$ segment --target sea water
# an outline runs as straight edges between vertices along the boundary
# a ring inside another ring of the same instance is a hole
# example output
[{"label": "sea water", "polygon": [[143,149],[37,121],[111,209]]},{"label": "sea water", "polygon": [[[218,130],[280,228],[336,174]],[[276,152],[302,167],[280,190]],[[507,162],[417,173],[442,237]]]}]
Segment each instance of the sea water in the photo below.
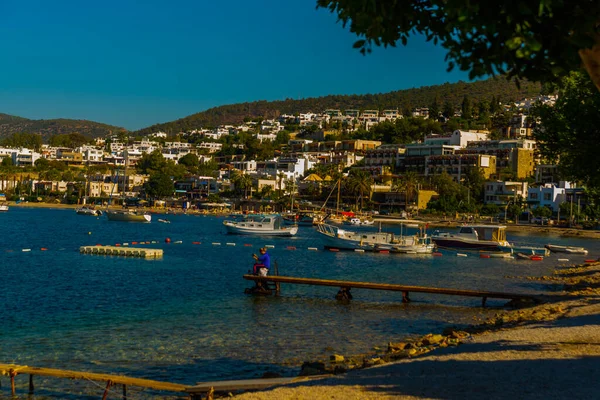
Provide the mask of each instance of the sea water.
[{"label": "sea water", "polygon": [[[294,238],[279,238],[227,235],[220,217],[189,215],[154,215],[151,224],[108,221],[105,216],[95,217],[78,215],[72,210],[14,208],[0,215],[0,304],[0,363],[114,374],[192,385],[204,381],[256,378],[268,371],[287,376],[297,375],[301,362],[318,359],[334,353],[347,355],[367,353],[391,341],[442,330],[446,326],[468,326],[496,313],[506,300],[488,299],[489,308],[480,308],[481,299],[411,293],[411,304],[402,304],[402,293],[353,289],[350,303],[334,300],[338,288],[282,284],[281,296],[258,297],[244,294],[244,289],[254,284],[241,278],[253,266],[252,254],[265,244],[281,275],[287,276],[538,294],[561,289],[550,284],[528,280],[523,277],[549,275],[559,263],[558,258],[569,258],[572,263],[600,255],[600,246],[593,240],[509,234],[509,240],[538,246],[548,243],[588,247],[590,256],[553,255],[541,261],[505,259],[481,259],[473,252],[458,258],[456,252],[444,251],[441,256],[334,252],[327,251],[314,227],[301,227]],[[104,388],[93,382],[76,382],[36,376],[36,398],[97,398]],[[79,246],[97,244],[164,249],[164,257],[155,260],[79,254]],[[27,378],[17,378],[19,392],[26,394]],[[381,229],[400,234],[400,225],[384,225]],[[5,377],[0,394],[8,395],[10,386]],[[145,398],[149,392],[130,392],[131,398]],[[169,218],[170,224],[157,222],[159,218]],[[377,230],[376,226],[352,229]],[[414,230],[404,228],[404,233],[415,234]]]}]

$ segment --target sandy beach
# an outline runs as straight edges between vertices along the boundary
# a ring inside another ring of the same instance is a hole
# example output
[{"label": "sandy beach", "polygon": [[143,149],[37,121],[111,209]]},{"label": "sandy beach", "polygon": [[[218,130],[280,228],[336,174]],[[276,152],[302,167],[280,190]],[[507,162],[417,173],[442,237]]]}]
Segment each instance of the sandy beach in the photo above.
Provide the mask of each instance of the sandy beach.
[{"label": "sandy beach", "polygon": [[426,352],[395,361],[352,371],[325,379],[310,381],[264,391],[237,395],[236,399],[250,400],[285,399],[527,399],[597,398],[600,384],[596,379],[600,368],[600,263],[559,270],[553,276],[541,278],[565,289],[542,304],[532,307],[499,312],[494,318],[472,328],[460,341],[460,345],[449,347],[434,344]]}]

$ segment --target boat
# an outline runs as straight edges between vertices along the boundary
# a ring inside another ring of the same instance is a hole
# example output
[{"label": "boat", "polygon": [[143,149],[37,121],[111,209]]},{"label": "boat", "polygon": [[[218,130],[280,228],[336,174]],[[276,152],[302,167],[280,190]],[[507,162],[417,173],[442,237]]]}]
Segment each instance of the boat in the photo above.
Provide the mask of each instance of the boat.
[{"label": "boat", "polygon": [[387,251],[395,253],[410,253],[423,254],[432,253],[435,247],[428,236],[425,234],[419,234],[412,236],[396,235],[390,232],[358,232],[350,231],[328,224],[324,223],[317,226],[317,232],[324,236],[326,243],[325,248],[351,250],[378,251]]},{"label": "boat", "polygon": [[365,218],[353,217],[348,220],[344,220],[344,224],[350,225],[361,226],[367,226],[375,224],[373,219]]},{"label": "boat", "polygon": [[3,201],[4,202],[0,202],[0,212],[4,212],[9,210],[9,208],[8,203]]},{"label": "boat", "polygon": [[435,230],[431,237],[433,241],[438,247],[443,248],[471,250],[506,251],[512,251],[512,245],[506,239],[506,226],[500,225],[462,225],[457,233],[442,232]]},{"label": "boat", "polygon": [[146,212],[135,210],[125,209],[123,210],[106,210],[106,214],[109,221],[135,222],[151,222],[151,215]]},{"label": "boat", "polygon": [[294,236],[298,231],[298,225],[285,226],[282,216],[278,214],[272,214],[268,215],[250,215],[240,221],[226,220],[223,223],[229,234],[255,235],[270,236]]},{"label": "boat", "polygon": [[295,213],[289,213],[285,215],[281,215],[285,223],[289,225],[293,225],[295,224],[301,226],[312,226],[314,223],[315,214],[313,212],[299,211]]},{"label": "boat", "polygon": [[95,216],[100,216],[104,213],[102,211],[93,207],[89,206],[84,206],[80,207],[75,210],[78,215]]},{"label": "boat", "polygon": [[550,256],[550,250],[545,247],[534,246],[528,245],[524,245],[512,243],[510,247],[501,249],[503,251],[512,252],[516,254],[521,253],[527,255],[533,255]]},{"label": "boat", "polygon": [[167,219],[158,219],[158,222],[163,223],[169,223],[171,222]]},{"label": "boat", "polygon": [[552,252],[559,253],[563,253],[576,254],[587,255],[589,251],[582,247],[568,246],[555,245],[551,244],[546,244],[545,247]]}]

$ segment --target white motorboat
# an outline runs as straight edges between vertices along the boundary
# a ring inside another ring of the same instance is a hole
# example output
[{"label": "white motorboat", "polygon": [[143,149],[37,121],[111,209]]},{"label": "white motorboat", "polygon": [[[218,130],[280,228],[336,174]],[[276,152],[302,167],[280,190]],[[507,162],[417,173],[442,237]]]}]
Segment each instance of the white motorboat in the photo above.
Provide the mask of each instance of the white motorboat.
[{"label": "white motorboat", "polygon": [[149,213],[135,210],[124,209],[126,210],[106,210],[106,214],[108,218],[108,220],[112,221],[133,222],[151,222],[151,216]]},{"label": "white motorboat", "polygon": [[435,247],[430,238],[425,234],[419,234],[411,236],[398,235],[388,232],[358,232],[350,231],[328,224],[319,224],[316,231],[325,237],[326,247],[331,248],[351,250],[379,251],[384,250],[397,253],[415,253],[419,254],[432,253]]},{"label": "white motorboat", "polygon": [[589,251],[582,247],[568,246],[554,245],[552,244],[548,244],[544,246],[552,252],[559,253],[563,253],[576,254],[587,255]]},{"label": "white motorboat", "polygon": [[80,207],[75,210],[78,215],[95,216],[100,216],[103,214],[102,211],[93,207],[87,206],[84,206]]},{"label": "white motorboat", "polygon": [[0,202],[0,212],[5,212],[9,210],[9,207],[7,202]]},{"label": "white motorboat", "polygon": [[272,236],[294,236],[298,231],[298,225],[288,226],[284,225],[283,218],[278,214],[271,214],[269,215],[250,215],[240,221],[226,220],[223,223],[229,234],[253,235]]},{"label": "white motorboat", "polygon": [[510,252],[512,247],[510,243],[506,240],[506,226],[498,225],[464,225],[459,228],[459,232],[454,233],[435,231],[432,235],[432,239],[438,247],[443,248],[473,250],[506,251]]}]

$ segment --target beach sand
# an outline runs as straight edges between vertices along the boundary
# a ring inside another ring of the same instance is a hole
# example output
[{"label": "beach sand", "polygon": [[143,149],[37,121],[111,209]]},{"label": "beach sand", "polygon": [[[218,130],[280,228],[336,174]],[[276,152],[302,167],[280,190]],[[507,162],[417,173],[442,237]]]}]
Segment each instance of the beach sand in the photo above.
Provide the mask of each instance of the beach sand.
[{"label": "beach sand", "polygon": [[235,395],[236,399],[250,400],[285,399],[525,399],[600,398],[600,381],[596,380],[600,371],[600,264],[591,264],[560,271],[557,275],[545,279],[551,284],[564,285],[565,290],[542,305],[516,310],[499,312],[495,318],[475,328],[473,334],[465,338],[458,347],[438,348],[419,356],[350,372],[321,380],[315,380],[258,392]]}]

